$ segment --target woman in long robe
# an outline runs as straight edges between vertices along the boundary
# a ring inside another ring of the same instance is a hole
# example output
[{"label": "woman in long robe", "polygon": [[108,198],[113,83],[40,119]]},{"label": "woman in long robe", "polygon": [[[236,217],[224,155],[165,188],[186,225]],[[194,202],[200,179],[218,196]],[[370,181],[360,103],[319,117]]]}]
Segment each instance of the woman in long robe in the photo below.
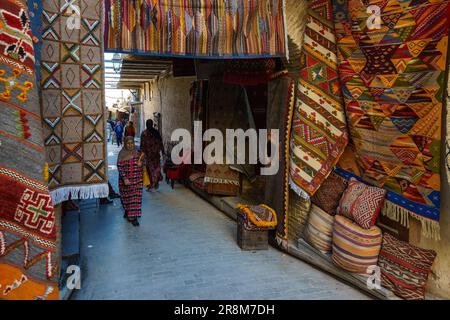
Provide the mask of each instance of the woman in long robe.
[{"label": "woman in long robe", "polygon": [[119,173],[119,188],[122,205],[125,212],[124,217],[135,226],[139,226],[138,218],[141,217],[143,181],[143,159],[144,155],[139,152],[136,148],[133,137],[126,137],[124,143],[123,147],[119,154],[117,165]]},{"label": "woman in long robe", "polygon": [[150,179],[150,183],[147,187],[147,191],[151,191],[153,189],[159,189],[159,183],[162,179],[161,166],[161,158],[160,151],[164,155],[164,150],[161,136],[157,130],[153,128],[153,122],[150,118],[146,123],[146,128],[141,135],[141,142],[140,147],[141,151],[145,154],[145,163],[148,174]]}]

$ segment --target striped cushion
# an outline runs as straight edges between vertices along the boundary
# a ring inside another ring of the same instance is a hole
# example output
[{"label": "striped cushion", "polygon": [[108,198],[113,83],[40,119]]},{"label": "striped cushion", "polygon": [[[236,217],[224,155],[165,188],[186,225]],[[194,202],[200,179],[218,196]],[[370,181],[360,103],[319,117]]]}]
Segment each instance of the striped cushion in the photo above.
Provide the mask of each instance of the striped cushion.
[{"label": "striped cushion", "polygon": [[332,248],[333,252],[332,257],[333,262],[340,267],[350,272],[367,275],[367,268],[372,265],[376,266],[382,242],[382,232],[378,227],[374,226],[369,229],[364,229],[345,217],[338,215],[335,217],[335,221],[333,231],[333,243]]},{"label": "striped cushion", "polygon": [[305,240],[315,248],[324,253],[331,252],[334,217],[330,215],[326,212],[317,206],[313,204],[310,212],[303,236]]}]

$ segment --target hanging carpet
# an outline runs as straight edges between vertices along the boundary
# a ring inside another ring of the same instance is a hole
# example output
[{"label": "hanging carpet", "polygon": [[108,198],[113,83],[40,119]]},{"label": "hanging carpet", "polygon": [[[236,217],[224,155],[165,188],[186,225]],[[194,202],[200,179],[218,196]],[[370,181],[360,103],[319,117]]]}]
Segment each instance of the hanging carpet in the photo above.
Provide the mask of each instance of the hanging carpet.
[{"label": "hanging carpet", "polygon": [[224,58],[235,57],[261,57],[284,56],[286,52],[285,42],[283,0],[261,0],[257,1],[237,0],[195,0],[180,1],[138,0],[134,1],[124,0],[105,0],[105,45],[107,51],[116,51],[159,55]]},{"label": "hanging carpet", "polygon": [[1,142],[0,165],[0,299],[17,300],[50,299],[58,299],[58,260],[55,212],[44,176],[45,160],[38,92],[36,83],[35,64],[36,60],[33,39],[37,35],[32,29],[26,0],[1,0],[0,5],[0,106],[2,113],[0,120],[0,138]]},{"label": "hanging carpet", "polygon": [[297,194],[306,199],[313,195],[330,173],[348,143],[348,136],[342,96],[339,80],[336,51],[336,43],[331,0],[317,0],[309,2],[307,20],[301,56],[301,68],[298,85],[297,102],[293,119],[291,141],[290,185]]},{"label": "hanging carpet", "polygon": [[[412,215],[421,221],[423,234],[429,237],[439,238],[440,185],[440,160],[442,111],[445,85],[450,9],[449,1],[431,1],[427,0],[407,1],[346,0],[337,2],[335,17],[339,57],[339,72],[344,94],[346,112],[351,135],[355,148],[357,163],[364,181],[389,190],[383,213],[392,219],[406,221]],[[366,13],[371,5],[371,14]]]},{"label": "hanging carpet", "polygon": [[54,204],[70,199],[102,198],[108,196],[105,130],[105,114],[103,73],[102,26],[102,0],[87,0],[79,2],[80,16],[69,2],[61,1],[44,0],[42,20],[43,26],[43,42],[41,52],[41,73],[42,109],[45,144],[50,175],[49,184]]}]

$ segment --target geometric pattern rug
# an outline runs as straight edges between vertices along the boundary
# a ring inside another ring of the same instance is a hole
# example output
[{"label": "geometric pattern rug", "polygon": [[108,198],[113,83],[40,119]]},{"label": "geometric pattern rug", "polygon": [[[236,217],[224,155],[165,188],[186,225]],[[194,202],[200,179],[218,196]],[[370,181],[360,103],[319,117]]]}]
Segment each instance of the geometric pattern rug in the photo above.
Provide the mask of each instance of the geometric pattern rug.
[{"label": "geometric pattern rug", "polygon": [[[362,180],[389,190],[384,213],[396,219],[403,215],[412,215],[421,221],[424,235],[439,238],[441,141],[442,137],[441,127],[446,75],[450,9],[450,3],[444,0],[432,1],[428,0],[408,1],[386,0],[345,0],[336,2],[335,12],[336,32],[338,40],[339,69],[349,128]],[[371,8],[373,15],[367,14],[369,5],[376,5]]]},{"label": "geometric pattern rug", "polygon": [[104,85],[103,81],[102,14],[102,1],[98,0],[73,1],[69,0],[44,0],[42,17],[43,39],[41,51],[41,79],[44,138],[49,168],[49,185],[54,204],[70,199],[80,199],[106,197],[108,193],[106,163]]},{"label": "geometric pattern rug", "polygon": [[0,106],[2,113],[0,120],[0,256],[0,299],[16,300],[41,299],[58,299],[58,257],[55,213],[44,174],[45,169],[45,152],[42,137],[42,128],[35,69],[35,51],[33,39],[36,35],[35,30],[31,30],[30,18],[26,0],[1,0],[0,5]]},{"label": "geometric pattern rug", "polygon": [[174,1],[144,0],[131,1],[127,0],[105,0],[105,46],[107,51],[114,51],[172,56],[203,57],[212,57],[219,59],[234,57],[259,57],[284,56],[286,51],[286,42],[284,28],[284,12],[283,1],[277,0],[260,0],[256,1],[238,0],[229,1],[217,0],[196,0]]},{"label": "geometric pattern rug", "polygon": [[344,151],[349,139],[347,128],[339,76],[332,4],[332,0],[315,0],[309,2],[307,19],[300,61],[301,68],[298,86],[297,101],[293,119],[291,140],[290,186],[297,194],[306,199],[313,195],[328,176]]}]

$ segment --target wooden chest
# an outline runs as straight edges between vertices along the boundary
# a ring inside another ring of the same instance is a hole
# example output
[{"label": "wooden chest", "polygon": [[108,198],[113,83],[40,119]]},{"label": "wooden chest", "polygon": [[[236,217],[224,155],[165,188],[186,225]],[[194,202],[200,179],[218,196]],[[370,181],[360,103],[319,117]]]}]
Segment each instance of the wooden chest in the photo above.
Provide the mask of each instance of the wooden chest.
[{"label": "wooden chest", "polygon": [[239,246],[242,250],[268,250],[268,230],[246,230],[244,227],[244,221],[241,215],[237,214],[237,242]]}]

